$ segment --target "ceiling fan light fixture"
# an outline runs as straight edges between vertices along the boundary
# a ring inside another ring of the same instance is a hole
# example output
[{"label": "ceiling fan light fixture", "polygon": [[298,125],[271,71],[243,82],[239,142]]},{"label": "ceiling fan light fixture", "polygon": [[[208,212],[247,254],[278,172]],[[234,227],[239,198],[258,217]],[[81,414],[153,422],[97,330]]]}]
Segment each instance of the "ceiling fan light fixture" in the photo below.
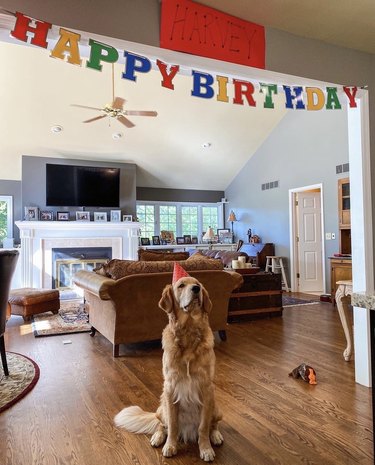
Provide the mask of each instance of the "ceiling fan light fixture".
[{"label": "ceiling fan light fixture", "polygon": [[51,126],[51,132],[55,133],[59,133],[63,131],[63,127],[60,125],[53,125],[55,126]]},{"label": "ceiling fan light fixture", "polygon": [[113,139],[118,140],[122,138],[123,137],[123,133],[119,132],[115,133],[113,133],[112,136]]}]

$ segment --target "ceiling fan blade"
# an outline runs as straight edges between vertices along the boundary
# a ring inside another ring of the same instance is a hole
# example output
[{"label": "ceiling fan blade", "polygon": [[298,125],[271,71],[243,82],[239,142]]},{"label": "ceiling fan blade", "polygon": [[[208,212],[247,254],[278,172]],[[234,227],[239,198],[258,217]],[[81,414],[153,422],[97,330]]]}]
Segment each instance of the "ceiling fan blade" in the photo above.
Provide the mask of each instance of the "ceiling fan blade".
[{"label": "ceiling fan blade", "polygon": [[155,111],[136,111],[126,110],[123,112],[125,115],[138,116],[150,116],[154,117],[157,116],[158,113]]},{"label": "ceiling fan blade", "polygon": [[101,115],[96,117],[83,121],[83,123],[88,123],[102,119],[107,117],[107,115]]},{"label": "ceiling fan blade", "polygon": [[113,101],[112,105],[112,108],[117,109],[122,109],[125,102],[125,99],[124,99],[120,97],[116,97]]},{"label": "ceiling fan blade", "polygon": [[87,106],[76,104],[72,104],[69,106],[72,106],[82,108],[96,110],[102,111],[102,108],[93,107],[89,106]]},{"label": "ceiling fan blade", "polygon": [[118,117],[117,115],[117,120],[127,127],[130,128],[134,127],[135,125],[128,119],[124,116],[123,115],[119,115]]}]

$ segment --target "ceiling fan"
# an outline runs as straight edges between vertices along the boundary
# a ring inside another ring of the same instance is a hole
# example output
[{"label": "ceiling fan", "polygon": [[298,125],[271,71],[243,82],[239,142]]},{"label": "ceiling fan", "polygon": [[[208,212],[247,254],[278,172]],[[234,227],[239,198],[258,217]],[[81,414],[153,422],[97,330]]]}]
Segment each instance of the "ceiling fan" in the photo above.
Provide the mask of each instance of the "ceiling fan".
[{"label": "ceiling fan", "polygon": [[114,86],[114,66],[112,63],[112,103],[106,104],[103,108],[87,106],[83,105],[75,104],[71,104],[71,106],[93,110],[101,111],[103,114],[97,116],[84,121],[82,123],[90,123],[107,117],[114,118],[121,123],[130,129],[136,125],[126,117],[129,116],[146,116],[157,117],[157,111],[144,111],[128,110],[124,109],[125,99],[119,97],[115,97]]}]

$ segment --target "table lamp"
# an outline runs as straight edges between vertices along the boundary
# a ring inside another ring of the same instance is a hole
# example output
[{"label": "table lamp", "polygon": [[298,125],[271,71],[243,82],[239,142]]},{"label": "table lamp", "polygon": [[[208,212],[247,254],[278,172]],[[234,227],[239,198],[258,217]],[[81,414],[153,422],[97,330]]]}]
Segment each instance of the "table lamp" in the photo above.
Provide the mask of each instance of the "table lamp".
[{"label": "table lamp", "polygon": [[231,223],[231,227],[232,239],[233,242],[234,238],[233,223],[238,220],[237,219],[236,216],[233,210],[231,210],[229,214],[228,220],[227,221]]},{"label": "table lamp", "polygon": [[215,236],[214,232],[211,226],[210,225],[207,229],[207,230],[203,237],[203,240],[206,241],[211,244]]}]

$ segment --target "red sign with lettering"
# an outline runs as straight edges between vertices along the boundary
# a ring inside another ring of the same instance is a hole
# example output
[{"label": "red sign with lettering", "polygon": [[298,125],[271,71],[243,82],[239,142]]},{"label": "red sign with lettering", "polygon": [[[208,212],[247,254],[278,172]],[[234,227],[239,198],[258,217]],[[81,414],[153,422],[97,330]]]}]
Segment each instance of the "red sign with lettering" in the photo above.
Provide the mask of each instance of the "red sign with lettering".
[{"label": "red sign with lettering", "polygon": [[265,36],[264,27],[221,12],[212,8],[204,6],[189,0],[162,0],[160,44],[162,48],[173,50],[259,68],[265,69]]}]

